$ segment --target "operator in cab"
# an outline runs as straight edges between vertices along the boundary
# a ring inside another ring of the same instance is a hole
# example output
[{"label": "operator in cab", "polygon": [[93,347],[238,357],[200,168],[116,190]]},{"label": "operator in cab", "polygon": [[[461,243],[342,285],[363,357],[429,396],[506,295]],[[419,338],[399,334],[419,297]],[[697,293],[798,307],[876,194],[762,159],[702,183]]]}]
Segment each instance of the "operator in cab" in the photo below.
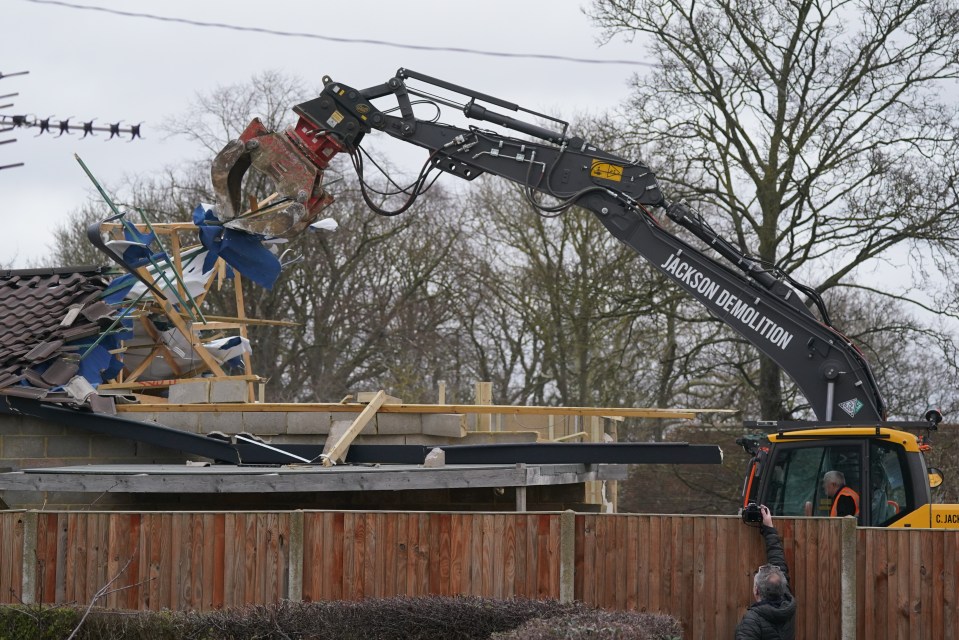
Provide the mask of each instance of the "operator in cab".
[{"label": "operator in cab", "polygon": [[845,485],[845,475],[839,471],[833,470],[825,473],[823,479],[823,489],[827,497],[833,501],[830,511],[830,517],[854,516],[858,518],[859,514],[859,494],[851,488]]}]

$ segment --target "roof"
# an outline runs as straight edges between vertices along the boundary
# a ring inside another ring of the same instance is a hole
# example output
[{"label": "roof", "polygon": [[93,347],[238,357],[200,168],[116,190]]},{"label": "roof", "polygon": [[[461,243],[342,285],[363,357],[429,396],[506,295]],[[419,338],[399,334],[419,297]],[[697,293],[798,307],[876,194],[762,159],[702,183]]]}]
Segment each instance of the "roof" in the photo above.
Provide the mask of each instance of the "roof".
[{"label": "roof", "polygon": [[75,397],[60,389],[78,374],[81,349],[76,343],[101,333],[104,319],[108,324],[114,309],[100,300],[107,283],[105,266],[78,266],[43,269],[0,270],[0,394],[58,401],[76,401]]},{"label": "roof", "polygon": [[428,469],[420,465],[339,466],[327,467],[317,465],[257,466],[216,465],[206,466],[152,465],[87,465],[72,467],[34,468],[0,474],[0,491],[50,491],[136,493],[168,492],[185,493],[247,493],[394,490],[482,487],[530,486],[572,484],[593,480],[621,480],[627,477],[626,465],[550,464],[543,465],[514,464],[510,465],[452,465]]}]

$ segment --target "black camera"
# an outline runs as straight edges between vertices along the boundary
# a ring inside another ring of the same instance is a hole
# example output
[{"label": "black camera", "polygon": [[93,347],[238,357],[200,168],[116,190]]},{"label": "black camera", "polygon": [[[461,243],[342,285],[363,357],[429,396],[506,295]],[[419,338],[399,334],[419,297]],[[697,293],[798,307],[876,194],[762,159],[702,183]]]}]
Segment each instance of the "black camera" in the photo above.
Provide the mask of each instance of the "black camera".
[{"label": "black camera", "polygon": [[742,509],[741,514],[742,521],[746,524],[760,524],[763,520],[763,515],[759,505],[754,502],[750,502]]}]

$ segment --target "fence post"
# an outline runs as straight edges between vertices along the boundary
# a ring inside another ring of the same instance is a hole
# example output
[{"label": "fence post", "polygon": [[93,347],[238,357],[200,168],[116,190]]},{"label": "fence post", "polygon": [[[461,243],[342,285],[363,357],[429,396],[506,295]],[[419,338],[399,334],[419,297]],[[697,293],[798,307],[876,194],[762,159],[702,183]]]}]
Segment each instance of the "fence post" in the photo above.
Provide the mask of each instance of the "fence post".
[{"label": "fence post", "polygon": [[288,556],[288,591],[287,598],[291,601],[303,601],[303,572],[304,550],[304,514],[302,510],[298,510],[291,513],[290,520],[290,526]]},{"label": "fence post", "polygon": [[568,603],[573,602],[575,595],[574,591],[575,553],[575,513],[571,510],[566,510],[560,516],[560,569],[559,573],[560,585],[560,592],[559,599],[561,603]]},{"label": "fence post", "polygon": [[841,640],[855,640],[857,631],[857,519],[852,516],[841,517],[841,547],[840,568],[841,590]]},{"label": "fence post", "polygon": [[22,571],[21,591],[20,599],[23,604],[34,604],[37,580],[37,566],[38,562],[37,551],[38,515],[37,511],[27,511],[21,515],[23,526]]}]

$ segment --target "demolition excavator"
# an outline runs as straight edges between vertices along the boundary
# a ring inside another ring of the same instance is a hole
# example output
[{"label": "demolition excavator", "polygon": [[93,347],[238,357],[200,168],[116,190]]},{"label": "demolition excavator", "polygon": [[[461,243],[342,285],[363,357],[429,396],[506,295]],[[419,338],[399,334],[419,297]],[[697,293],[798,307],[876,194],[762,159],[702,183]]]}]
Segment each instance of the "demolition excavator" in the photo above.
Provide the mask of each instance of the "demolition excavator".
[{"label": "demolition excavator", "polygon": [[[257,118],[215,157],[212,173],[220,220],[263,235],[293,235],[313,223],[334,198],[324,187],[322,175],[335,155],[350,155],[367,205],[382,215],[402,214],[432,183],[433,172],[447,173],[468,181],[486,173],[509,180],[520,186],[531,204],[548,216],[576,206],[591,211],[611,234],[630,247],[708,310],[781,367],[807,399],[817,420],[808,422],[749,422],[760,433],[737,441],[752,455],[743,489],[743,515],[747,520],[751,504],[766,504],[778,516],[828,515],[830,501],[821,491],[823,473],[838,469],[860,497],[859,523],[870,526],[959,528],[959,505],[933,504],[931,488],[942,482],[941,472],[927,467],[923,453],[942,416],[932,410],[916,422],[889,422],[883,397],[863,353],[833,326],[819,293],[771,265],[763,263],[720,235],[688,203],[667,201],[650,166],[609,153],[570,133],[568,123],[505,100],[401,67],[387,82],[361,90],[325,77],[322,95],[294,107],[298,122],[283,133],[269,130]],[[427,150],[427,159],[401,206],[387,211],[373,201],[366,188],[361,141],[375,130]],[[243,177],[251,167],[271,178],[280,199],[270,210],[241,215]],[[458,126],[438,122],[444,107],[455,109],[477,124]],[[663,216],[694,236],[706,249],[697,248],[665,227]],[[413,106],[427,103],[433,108],[430,120],[416,117]],[[383,110],[372,103],[388,97],[395,101]]]}]

